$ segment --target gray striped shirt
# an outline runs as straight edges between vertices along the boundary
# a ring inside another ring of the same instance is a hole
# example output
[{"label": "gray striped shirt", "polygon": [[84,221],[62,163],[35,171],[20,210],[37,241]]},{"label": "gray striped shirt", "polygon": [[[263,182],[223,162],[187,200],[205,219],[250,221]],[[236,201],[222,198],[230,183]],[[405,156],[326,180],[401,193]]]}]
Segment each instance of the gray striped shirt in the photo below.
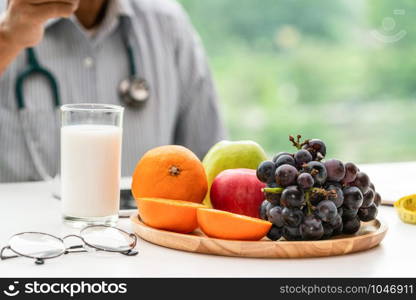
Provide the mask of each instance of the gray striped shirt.
[{"label": "gray striped shirt", "polygon": [[[82,28],[75,18],[53,20],[48,22],[44,38],[35,49],[41,64],[52,72],[59,83],[62,104],[87,102],[121,104],[117,92],[118,83],[129,75],[127,56],[122,42],[118,15],[124,15],[130,19],[130,39],[133,45],[138,75],[147,80],[151,89],[151,98],[141,109],[125,107],[123,135],[122,174],[129,177],[143,153],[153,147],[165,144],[181,144],[191,149],[201,158],[215,142],[223,137],[224,133],[217,106],[216,93],[202,46],[186,15],[177,3],[169,0],[115,0],[110,5],[105,18],[92,37]],[[19,121],[14,89],[16,78],[26,65],[26,58],[23,52],[8,68],[0,78],[0,182],[41,180],[25,143],[22,127]],[[36,75],[25,81],[24,92],[26,102],[25,119],[31,130],[31,135],[43,164],[52,177],[59,172],[59,133],[60,121],[53,106],[51,91],[45,79]],[[0,1],[0,12],[5,9],[5,1]]]}]

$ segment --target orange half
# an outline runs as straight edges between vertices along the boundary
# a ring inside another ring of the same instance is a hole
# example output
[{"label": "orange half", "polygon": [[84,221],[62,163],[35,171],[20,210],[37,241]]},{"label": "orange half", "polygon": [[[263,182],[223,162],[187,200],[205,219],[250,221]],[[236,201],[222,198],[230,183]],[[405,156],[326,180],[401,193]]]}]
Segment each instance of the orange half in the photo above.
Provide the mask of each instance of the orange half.
[{"label": "orange half", "polygon": [[262,239],[267,234],[273,223],[256,218],[241,215],[219,210],[207,208],[198,208],[197,213],[198,224],[200,228],[207,236],[215,238],[231,240],[249,240],[254,241]]},{"label": "orange half", "polygon": [[140,218],[145,224],[154,228],[172,231],[180,233],[189,233],[193,231],[198,227],[197,216],[197,209],[205,207],[204,205],[186,201],[166,199],[156,198],[137,198],[136,200],[138,207]]}]

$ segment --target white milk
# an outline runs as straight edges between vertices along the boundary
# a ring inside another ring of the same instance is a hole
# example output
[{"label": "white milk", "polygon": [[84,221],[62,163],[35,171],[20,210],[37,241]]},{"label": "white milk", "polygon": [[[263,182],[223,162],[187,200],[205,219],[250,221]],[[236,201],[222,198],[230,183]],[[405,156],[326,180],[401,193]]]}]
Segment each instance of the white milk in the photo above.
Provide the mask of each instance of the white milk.
[{"label": "white milk", "polygon": [[122,128],[109,125],[70,125],[61,128],[61,167],[62,201],[63,215],[73,217],[104,217],[118,214],[120,197],[120,192],[119,187],[120,181]]}]

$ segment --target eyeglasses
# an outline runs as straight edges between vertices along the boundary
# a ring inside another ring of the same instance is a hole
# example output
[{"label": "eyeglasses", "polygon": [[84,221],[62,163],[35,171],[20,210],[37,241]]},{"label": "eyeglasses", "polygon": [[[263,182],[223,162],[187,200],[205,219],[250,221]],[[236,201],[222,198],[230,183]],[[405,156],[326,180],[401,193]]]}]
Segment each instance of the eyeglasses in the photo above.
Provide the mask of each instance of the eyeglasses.
[{"label": "eyeglasses", "polygon": [[[20,257],[24,257],[34,259],[36,264],[43,264],[46,259],[56,258],[65,254],[84,252],[89,252],[88,247],[99,251],[114,252],[129,256],[137,255],[138,251],[134,250],[137,243],[137,237],[136,235],[114,227],[102,225],[94,225],[86,227],[80,231],[79,235],[73,234],[60,238],[50,234],[39,232],[24,232],[13,235],[9,240],[8,245],[2,248],[0,252],[0,259],[2,260]],[[71,237],[81,239],[82,244],[68,247],[65,244],[65,240]],[[7,249],[15,254],[13,255],[4,255]]]}]

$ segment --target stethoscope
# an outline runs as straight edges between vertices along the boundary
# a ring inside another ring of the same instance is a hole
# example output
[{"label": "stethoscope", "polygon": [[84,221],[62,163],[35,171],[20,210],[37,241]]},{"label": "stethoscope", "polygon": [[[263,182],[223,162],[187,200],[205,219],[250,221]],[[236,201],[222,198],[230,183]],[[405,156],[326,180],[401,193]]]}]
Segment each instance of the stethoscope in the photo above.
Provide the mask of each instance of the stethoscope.
[{"label": "stethoscope", "polygon": [[[19,118],[23,128],[24,138],[36,169],[43,180],[51,180],[52,178],[48,173],[39,155],[38,146],[34,140],[31,133],[31,127],[27,120],[28,118],[24,116],[26,105],[24,95],[24,83],[29,77],[37,74],[43,76],[47,81],[50,87],[52,93],[54,109],[57,112],[62,103],[58,82],[53,73],[41,65],[38,59],[34,48],[28,48],[24,51],[26,52],[27,66],[16,76],[15,92]],[[118,88],[118,92],[121,102],[130,107],[141,107],[147,102],[150,97],[150,88],[146,80],[138,76],[136,68],[136,62],[132,44],[129,37],[128,24],[128,20],[124,17],[120,17],[119,20],[122,40],[126,51],[129,68],[129,76],[120,82]]]}]

